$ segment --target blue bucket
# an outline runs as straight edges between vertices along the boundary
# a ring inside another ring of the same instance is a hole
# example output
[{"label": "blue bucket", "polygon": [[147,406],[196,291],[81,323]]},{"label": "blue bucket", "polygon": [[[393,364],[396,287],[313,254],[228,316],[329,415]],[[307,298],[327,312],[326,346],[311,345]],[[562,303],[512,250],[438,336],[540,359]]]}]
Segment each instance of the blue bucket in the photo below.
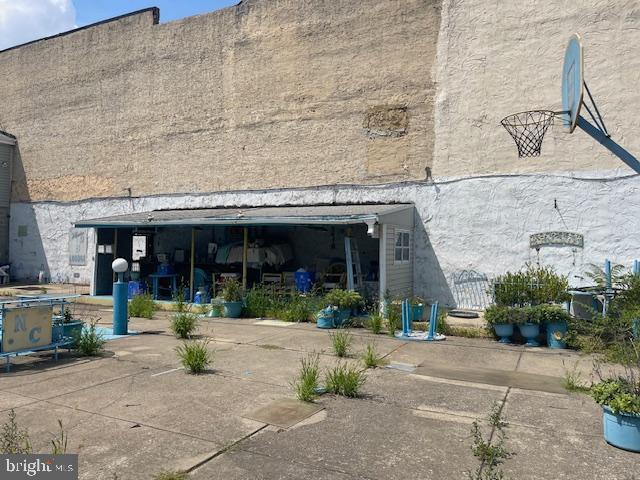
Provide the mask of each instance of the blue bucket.
[{"label": "blue bucket", "polygon": [[603,421],[604,437],[606,442],[616,447],[634,452],[640,452],[640,415],[634,415],[621,413],[615,414],[609,407],[603,406]]}]

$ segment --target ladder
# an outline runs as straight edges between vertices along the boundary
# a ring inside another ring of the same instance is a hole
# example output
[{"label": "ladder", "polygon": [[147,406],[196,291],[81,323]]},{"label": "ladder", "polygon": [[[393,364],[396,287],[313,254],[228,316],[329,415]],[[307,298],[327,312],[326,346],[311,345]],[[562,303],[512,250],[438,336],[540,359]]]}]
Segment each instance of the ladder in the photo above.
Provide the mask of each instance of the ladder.
[{"label": "ladder", "polygon": [[360,257],[357,242],[354,238],[345,235],[345,254],[347,270],[347,290],[355,290],[362,291],[364,287],[364,279],[362,273]]}]

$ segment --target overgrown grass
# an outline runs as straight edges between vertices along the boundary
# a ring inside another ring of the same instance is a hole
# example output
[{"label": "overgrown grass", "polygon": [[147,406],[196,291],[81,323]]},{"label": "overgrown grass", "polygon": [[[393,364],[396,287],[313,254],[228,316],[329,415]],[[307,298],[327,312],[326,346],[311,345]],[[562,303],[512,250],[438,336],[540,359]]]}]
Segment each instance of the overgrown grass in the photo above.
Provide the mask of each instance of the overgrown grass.
[{"label": "overgrown grass", "polygon": [[175,348],[175,350],[182,364],[190,373],[195,374],[203,373],[212,362],[213,358],[212,352],[208,348],[209,340],[205,340],[201,341],[197,341],[187,342]]},{"label": "overgrown grass", "polygon": [[162,470],[162,471],[153,476],[153,480],[188,480],[188,476],[185,472],[174,471]]},{"label": "overgrown grass", "polygon": [[372,343],[368,343],[365,350],[363,354],[363,362],[367,368],[375,368],[385,364],[386,363],[383,358],[378,355],[375,349],[375,344]]},{"label": "overgrown grass", "polygon": [[88,327],[84,326],[76,336],[74,340],[74,347],[77,352],[84,356],[97,356],[103,349],[104,345],[106,342],[103,335],[97,331],[95,320]]},{"label": "overgrown grass", "polygon": [[151,294],[145,293],[146,294],[135,295],[129,302],[128,311],[130,317],[136,317],[152,319],[154,314],[157,309],[157,304],[153,300]]},{"label": "overgrown grass", "polygon": [[[446,336],[453,336],[469,338],[493,338],[493,332],[484,327],[463,327],[452,325],[447,322],[447,316],[446,312],[441,312],[439,316],[437,327],[437,333],[440,333]],[[428,328],[428,322],[425,322],[424,330]]]},{"label": "overgrown grass", "polygon": [[384,320],[383,316],[377,311],[370,315],[367,322],[366,327],[371,330],[372,333],[377,335],[382,331]]},{"label": "overgrown grass", "polygon": [[348,356],[353,341],[353,337],[347,330],[340,329],[334,333],[329,334],[332,344],[333,349],[336,356],[343,358]]},{"label": "overgrown grass", "polygon": [[306,402],[312,402],[317,395],[317,391],[319,379],[319,355],[315,353],[312,353],[301,359],[301,368],[298,376],[292,385],[296,393],[296,397],[300,400]]},{"label": "overgrown grass", "polygon": [[573,367],[570,369],[566,368],[565,364],[563,359],[563,366],[565,373],[563,379],[563,385],[567,391],[574,392],[582,393],[586,393],[590,391],[590,389],[583,381],[580,373],[578,370],[578,362],[574,362]]},{"label": "overgrown grass", "polygon": [[360,390],[365,383],[366,379],[366,375],[365,370],[350,364],[340,363],[333,368],[327,371],[325,377],[325,386],[328,391],[342,396],[355,398],[359,396]]},{"label": "overgrown grass", "polygon": [[395,331],[401,328],[401,305],[399,304],[393,303],[388,305],[388,308],[386,322],[387,333],[391,336],[395,336]]},{"label": "overgrown grass", "polygon": [[[19,427],[16,418],[15,410],[11,409],[8,413],[8,419],[2,426],[0,433],[0,454],[29,454],[34,453],[31,443],[28,431]],[[55,455],[67,453],[68,436],[63,427],[62,421],[58,419],[59,433],[51,441],[51,452]]]},{"label": "overgrown grass", "polygon": [[323,304],[323,298],[310,294],[303,295],[296,292],[290,293],[282,293],[277,291],[273,286],[263,285],[257,285],[247,292],[245,299],[245,304],[244,315],[250,317],[270,317],[291,322],[306,322],[313,321],[315,312],[321,308]]},{"label": "overgrown grass", "polygon": [[175,336],[182,339],[190,338],[192,333],[194,332],[198,325],[198,319],[196,315],[189,312],[183,312],[175,313],[172,317],[170,327]]}]

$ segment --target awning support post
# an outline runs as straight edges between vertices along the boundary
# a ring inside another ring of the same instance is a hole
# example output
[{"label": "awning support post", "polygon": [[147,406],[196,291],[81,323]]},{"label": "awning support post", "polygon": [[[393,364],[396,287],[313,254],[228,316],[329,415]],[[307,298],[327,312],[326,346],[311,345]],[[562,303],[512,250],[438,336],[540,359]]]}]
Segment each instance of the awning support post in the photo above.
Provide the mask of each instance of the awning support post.
[{"label": "awning support post", "polygon": [[246,291],[247,285],[247,274],[248,252],[248,227],[244,227],[243,255],[242,278],[242,286],[244,291]]},{"label": "awning support post", "polygon": [[195,256],[195,251],[196,229],[192,227],[191,234],[191,242],[190,265],[190,302],[193,303],[194,299],[194,290]]}]

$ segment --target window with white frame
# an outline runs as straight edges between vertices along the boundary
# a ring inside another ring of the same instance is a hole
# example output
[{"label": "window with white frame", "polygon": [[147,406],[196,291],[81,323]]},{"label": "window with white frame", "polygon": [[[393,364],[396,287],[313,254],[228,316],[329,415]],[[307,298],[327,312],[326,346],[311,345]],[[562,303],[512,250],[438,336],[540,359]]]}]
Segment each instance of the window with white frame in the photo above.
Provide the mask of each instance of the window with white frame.
[{"label": "window with white frame", "polygon": [[395,243],[394,262],[396,264],[408,263],[410,259],[410,232],[407,230],[396,230],[395,233],[396,239]]}]

